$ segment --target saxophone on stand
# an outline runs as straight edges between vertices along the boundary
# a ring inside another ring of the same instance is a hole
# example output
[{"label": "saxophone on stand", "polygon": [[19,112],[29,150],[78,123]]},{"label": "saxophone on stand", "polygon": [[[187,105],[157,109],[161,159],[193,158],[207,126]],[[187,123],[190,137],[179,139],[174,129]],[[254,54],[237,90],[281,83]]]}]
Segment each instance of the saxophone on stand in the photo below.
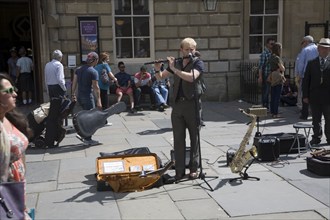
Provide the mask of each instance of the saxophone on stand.
[{"label": "saxophone on stand", "polygon": [[[229,165],[231,169],[232,173],[239,173],[240,175],[243,179],[252,178],[259,180],[259,178],[255,177],[251,177],[247,175],[246,171],[253,161],[253,160],[257,158],[257,150],[255,146],[253,145],[250,149],[246,150],[246,145],[248,145],[251,135],[256,123],[257,117],[255,114],[250,114],[246,113],[243,109],[239,109],[242,113],[252,118],[252,120],[250,124],[249,125],[248,129],[243,138],[243,139],[240,144],[239,148],[233,158]],[[244,167],[246,168],[244,172],[244,174],[242,171]]]}]

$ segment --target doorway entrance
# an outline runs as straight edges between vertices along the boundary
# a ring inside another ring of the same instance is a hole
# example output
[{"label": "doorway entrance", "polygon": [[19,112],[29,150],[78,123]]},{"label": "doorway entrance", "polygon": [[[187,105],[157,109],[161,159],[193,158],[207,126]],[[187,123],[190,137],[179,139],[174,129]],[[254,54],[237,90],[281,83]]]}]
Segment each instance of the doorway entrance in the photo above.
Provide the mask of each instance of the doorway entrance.
[{"label": "doorway entrance", "polygon": [[[33,43],[33,19],[33,15],[31,18],[31,5],[33,1],[29,0],[0,0],[0,28],[1,32],[0,37],[0,72],[8,72],[8,64],[7,62],[10,57],[10,49],[15,48],[17,52],[21,47],[25,47],[27,51],[27,56],[33,60],[34,66],[33,77],[34,81],[33,102],[38,103],[41,98],[37,96],[39,88],[37,84],[40,80],[39,79],[38,67],[35,61],[36,57],[35,56],[36,49]],[[22,100],[18,96],[18,104],[20,104]]]}]

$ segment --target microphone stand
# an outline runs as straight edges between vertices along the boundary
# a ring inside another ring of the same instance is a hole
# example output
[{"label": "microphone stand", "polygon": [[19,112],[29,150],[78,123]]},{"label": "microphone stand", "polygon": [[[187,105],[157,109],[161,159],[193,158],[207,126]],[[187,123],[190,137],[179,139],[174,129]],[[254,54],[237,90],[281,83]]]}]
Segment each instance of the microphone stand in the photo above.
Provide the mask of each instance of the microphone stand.
[{"label": "microphone stand", "polygon": [[[199,100],[197,84],[195,81],[194,69],[192,69],[193,82],[195,83],[194,88],[194,98],[196,110],[196,120],[197,138],[197,146],[199,149],[199,166],[200,170],[198,178],[204,181],[211,191],[215,191],[214,190],[209,184],[206,180],[206,178],[218,179],[218,176],[206,176],[206,173],[203,172],[202,159],[201,151],[200,138],[201,121],[200,112],[199,114],[200,110]],[[201,185],[200,183],[199,185]]]}]

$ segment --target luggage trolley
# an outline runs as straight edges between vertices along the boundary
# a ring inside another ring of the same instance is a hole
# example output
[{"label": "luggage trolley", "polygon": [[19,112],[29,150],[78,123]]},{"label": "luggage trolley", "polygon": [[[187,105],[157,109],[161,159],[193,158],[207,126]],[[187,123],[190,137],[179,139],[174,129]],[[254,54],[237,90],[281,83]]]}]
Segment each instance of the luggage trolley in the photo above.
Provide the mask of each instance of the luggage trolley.
[{"label": "luggage trolley", "polygon": [[41,104],[39,107],[32,111],[27,115],[28,122],[30,127],[33,131],[33,136],[29,139],[30,145],[34,143],[34,146],[39,148],[48,147],[57,147],[64,138],[67,130],[63,126],[63,121],[72,111],[74,107],[75,103],[70,100],[66,98],[53,98],[50,102]]}]

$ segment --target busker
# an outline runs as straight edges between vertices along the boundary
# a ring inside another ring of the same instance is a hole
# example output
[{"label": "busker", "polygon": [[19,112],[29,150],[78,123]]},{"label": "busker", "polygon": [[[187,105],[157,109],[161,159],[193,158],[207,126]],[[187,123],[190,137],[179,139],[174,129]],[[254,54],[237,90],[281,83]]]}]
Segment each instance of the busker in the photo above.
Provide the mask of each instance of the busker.
[{"label": "busker", "polygon": [[[176,172],[175,179],[178,180],[182,179],[185,175],[186,129],[188,129],[190,140],[190,144],[191,148],[190,153],[189,172],[189,178],[193,179],[198,178],[197,170],[199,166],[199,140],[200,117],[200,113],[200,96],[202,93],[201,86],[196,86],[199,88],[196,95],[195,88],[196,85],[201,85],[201,78],[204,71],[204,62],[197,57],[193,58],[196,51],[197,44],[193,38],[186,38],[181,41],[180,49],[183,59],[176,59],[173,57],[168,57],[168,68],[161,72],[161,62],[155,62],[155,76],[159,79],[164,79],[170,76],[174,76],[173,93],[174,102],[171,116],[171,120],[173,129],[174,145],[175,170]],[[191,58],[184,59],[189,56]]]}]

